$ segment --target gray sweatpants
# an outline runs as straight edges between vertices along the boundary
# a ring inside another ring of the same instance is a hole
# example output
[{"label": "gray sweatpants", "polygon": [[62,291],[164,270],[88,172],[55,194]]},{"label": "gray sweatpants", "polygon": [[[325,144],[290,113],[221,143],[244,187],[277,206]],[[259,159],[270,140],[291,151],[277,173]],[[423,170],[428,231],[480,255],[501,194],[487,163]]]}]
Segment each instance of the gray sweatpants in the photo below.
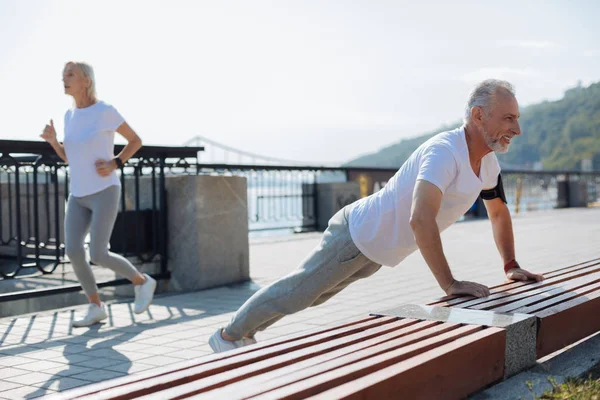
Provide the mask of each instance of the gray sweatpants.
[{"label": "gray sweatpants", "polygon": [[91,267],[87,261],[84,246],[85,236],[90,232],[90,257],[92,262],[112,270],[118,274],[132,280],[139,271],[127,260],[121,256],[108,251],[108,245],[118,211],[118,202],[120,198],[120,188],[116,186],[111,186],[99,192],[81,197],[69,196],[65,218],[65,251],[70,260],[76,275],[83,289],[87,296],[97,293],[98,289]]},{"label": "gray sweatpants", "polygon": [[234,339],[238,340],[245,336],[252,337],[258,331],[262,331],[285,316],[299,311],[311,306],[315,306],[323,303],[355,281],[371,276],[382,266],[370,260],[359,251],[350,237],[347,218],[348,208],[347,206],[332,217],[320,243],[295,271],[258,291],[242,305],[225,328],[225,332]]}]

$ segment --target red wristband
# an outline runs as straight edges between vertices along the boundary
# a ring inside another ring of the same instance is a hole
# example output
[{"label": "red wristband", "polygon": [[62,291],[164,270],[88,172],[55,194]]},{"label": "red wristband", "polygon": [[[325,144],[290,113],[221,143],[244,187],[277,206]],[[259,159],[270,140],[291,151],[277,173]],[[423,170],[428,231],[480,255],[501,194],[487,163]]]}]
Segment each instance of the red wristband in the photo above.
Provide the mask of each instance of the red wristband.
[{"label": "red wristband", "polygon": [[504,269],[505,273],[508,273],[509,270],[516,268],[520,268],[519,264],[513,259],[504,265]]}]

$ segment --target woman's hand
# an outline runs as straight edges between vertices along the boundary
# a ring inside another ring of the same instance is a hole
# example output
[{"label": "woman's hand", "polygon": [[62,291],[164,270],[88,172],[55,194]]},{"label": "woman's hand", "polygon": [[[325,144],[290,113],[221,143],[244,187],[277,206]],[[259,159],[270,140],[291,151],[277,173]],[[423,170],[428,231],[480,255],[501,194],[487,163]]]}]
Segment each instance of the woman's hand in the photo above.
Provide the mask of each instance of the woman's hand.
[{"label": "woman's hand", "polygon": [[56,134],[56,132],[53,124],[53,120],[51,119],[49,125],[46,125],[40,137],[50,144],[53,145],[57,143]]},{"label": "woman's hand", "polygon": [[104,160],[100,159],[95,162],[96,171],[100,176],[105,177],[109,176],[115,169],[117,169],[116,161],[114,160]]}]

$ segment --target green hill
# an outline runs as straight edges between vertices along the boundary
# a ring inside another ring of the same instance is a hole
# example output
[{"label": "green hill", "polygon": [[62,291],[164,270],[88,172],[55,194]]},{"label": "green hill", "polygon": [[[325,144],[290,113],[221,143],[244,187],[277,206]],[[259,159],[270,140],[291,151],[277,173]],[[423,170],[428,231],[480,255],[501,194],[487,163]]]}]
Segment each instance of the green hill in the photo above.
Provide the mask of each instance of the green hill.
[{"label": "green hill", "polygon": [[[508,152],[497,157],[505,167],[518,168],[532,168],[535,163],[541,161],[544,169],[580,169],[582,159],[592,158],[594,169],[600,170],[600,83],[595,83],[586,88],[578,87],[566,91],[562,99],[551,102],[547,101],[526,107],[521,110],[520,124],[523,134],[514,140]],[[398,168],[419,145],[435,134],[447,130],[460,126],[462,122],[458,121],[454,125],[444,126],[415,138],[402,140],[375,153],[362,156],[348,162],[343,166],[366,167]]]}]

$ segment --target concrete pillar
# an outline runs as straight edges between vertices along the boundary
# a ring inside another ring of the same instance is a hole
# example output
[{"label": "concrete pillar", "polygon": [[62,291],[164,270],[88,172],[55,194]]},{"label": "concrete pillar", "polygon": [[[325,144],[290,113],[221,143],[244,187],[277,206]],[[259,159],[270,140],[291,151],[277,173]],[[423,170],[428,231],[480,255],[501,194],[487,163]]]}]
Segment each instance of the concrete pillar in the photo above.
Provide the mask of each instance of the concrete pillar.
[{"label": "concrete pillar", "polygon": [[186,175],[184,176],[169,176],[166,180],[168,219],[168,265],[171,275],[169,290],[180,291],[190,291],[249,280],[249,250],[248,227],[247,184],[245,177],[227,176]]}]

